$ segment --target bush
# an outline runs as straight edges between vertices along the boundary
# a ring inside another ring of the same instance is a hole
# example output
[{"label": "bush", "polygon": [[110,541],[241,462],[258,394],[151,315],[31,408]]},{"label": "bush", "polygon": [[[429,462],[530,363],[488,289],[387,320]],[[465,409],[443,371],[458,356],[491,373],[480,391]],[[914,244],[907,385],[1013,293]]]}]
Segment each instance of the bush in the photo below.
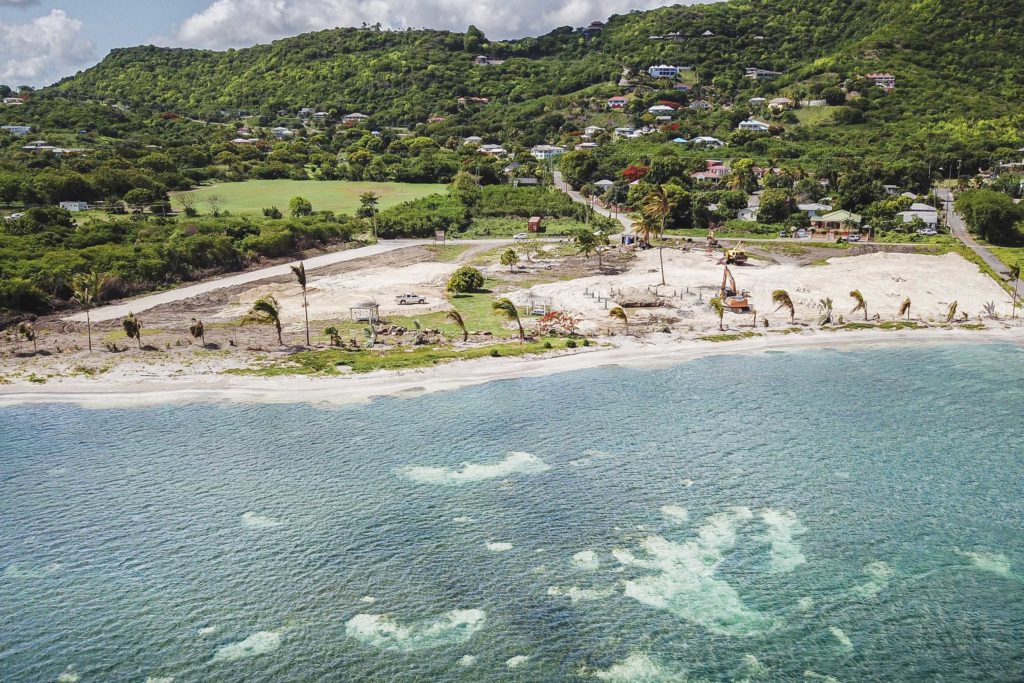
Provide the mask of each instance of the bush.
[{"label": "bush", "polygon": [[2,278],[0,282],[0,309],[6,309],[14,311],[26,311],[38,313],[44,312],[48,307],[46,294],[40,289],[27,280],[19,278]]},{"label": "bush", "polygon": [[492,357],[500,357],[501,353],[496,349],[492,349],[489,355]]},{"label": "bush", "polygon": [[572,339],[568,339],[566,342],[566,348],[569,349],[573,349],[577,348],[577,344],[576,341]]},{"label": "bush", "polygon": [[543,346],[544,349],[552,349],[553,347],[550,341],[546,341]]},{"label": "bush", "polygon": [[484,281],[484,276],[479,270],[470,266],[462,266],[453,273],[447,284],[447,291],[454,293],[463,293],[477,291],[483,287]]}]

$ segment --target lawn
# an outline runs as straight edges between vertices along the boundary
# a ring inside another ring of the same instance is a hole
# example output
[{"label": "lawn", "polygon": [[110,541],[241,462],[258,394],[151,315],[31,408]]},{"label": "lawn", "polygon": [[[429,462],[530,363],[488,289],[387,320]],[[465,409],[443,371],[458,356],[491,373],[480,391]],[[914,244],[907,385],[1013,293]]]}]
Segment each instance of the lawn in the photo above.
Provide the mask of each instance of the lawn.
[{"label": "lawn", "polygon": [[[215,194],[220,200],[220,210],[240,214],[250,213],[258,214],[265,208],[275,206],[287,215],[289,202],[293,197],[300,196],[311,202],[315,210],[327,210],[339,213],[354,214],[358,208],[360,195],[366,192],[374,192],[379,196],[378,211],[404,202],[447,190],[446,186],[438,184],[420,184],[377,182],[266,180],[250,180],[243,182],[206,186],[193,191],[197,199],[196,208],[201,213],[207,213],[211,210],[207,200]],[[175,210],[182,209],[177,193],[171,193],[172,204]]]},{"label": "lawn", "polygon": [[804,107],[793,110],[801,125],[808,126],[820,125],[830,121],[835,108],[826,106],[824,107]]},{"label": "lawn", "polygon": [[1003,263],[1008,267],[1016,265],[1024,265],[1024,248],[1018,247],[997,247],[989,246],[989,250]]}]

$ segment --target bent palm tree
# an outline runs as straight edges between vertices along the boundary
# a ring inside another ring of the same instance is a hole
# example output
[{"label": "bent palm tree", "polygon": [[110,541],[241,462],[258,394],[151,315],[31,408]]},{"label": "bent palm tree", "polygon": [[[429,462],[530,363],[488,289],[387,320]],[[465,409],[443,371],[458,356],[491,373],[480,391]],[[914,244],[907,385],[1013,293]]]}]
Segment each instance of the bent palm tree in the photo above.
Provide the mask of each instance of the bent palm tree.
[{"label": "bent palm tree", "polygon": [[142,323],[133,313],[129,313],[129,316],[123,319],[122,325],[127,337],[130,339],[134,339],[137,341],[139,349],[141,350],[141,337]]},{"label": "bent palm tree", "polygon": [[866,306],[866,302],[860,291],[855,289],[850,292],[850,297],[853,298],[856,303],[855,307],[851,310],[851,316],[859,311],[863,311],[865,321],[868,321],[868,311]]},{"label": "bent palm tree", "polygon": [[823,314],[819,318],[819,325],[823,326],[832,324],[833,320],[833,300],[830,298],[825,298],[820,300],[819,304]]},{"label": "bent palm tree", "polygon": [[303,305],[305,316],[306,342],[306,346],[310,346],[309,320],[308,315],[307,286],[307,280],[304,262],[300,262],[298,266],[291,266],[291,269],[302,289]]},{"label": "bent palm tree", "polygon": [[520,340],[525,341],[525,332],[521,322],[518,310],[514,303],[507,298],[503,298],[496,299],[492,304],[492,309],[496,312],[504,316],[510,320],[514,320],[518,327]]},{"label": "bent palm tree", "polygon": [[648,195],[642,208],[643,215],[652,221],[660,224],[659,239],[659,258],[661,274],[661,285],[666,285],[663,256],[664,236],[667,219],[676,206],[676,202],[669,194],[664,186],[660,186]]},{"label": "bent palm tree", "polygon": [[72,299],[84,307],[87,320],[88,350],[92,351],[90,309],[100,301],[104,287],[108,279],[108,274],[91,271],[87,273],[75,275],[69,284],[73,294]]},{"label": "bent palm tree", "polygon": [[724,332],[724,320],[725,306],[723,300],[719,297],[710,299],[709,304],[719,319],[719,330]]},{"label": "bent palm tree", "polygon": [[772,297],[773,304],[776,304],[776,312],[782,309],[787,309],[790,313],[791,323],[795,322],[795,308],[791,298],[787,291],[782,289],[773,290]]},{"label": "bent palm tree", "polygon": [[616,318],[622,321],[624,325],[626,335],[629,335],[629,327],[628,316],[624,309],[619,306],[614,306],[609,312],[609,316]]},{"label": "bent palm tree", "polygon": [[957,311],[958,307],[958,301],[955,300],[949,305],[945,321],[948,323],[952,322],[956,316]]},{"label": "bent palm tree", "polygon": [[192,318],[190,328],[189,326],[189,331],[192,337],[196,339],[200,339],[203,347],[205,347],[205,327],[201,320],[197,320],[196,318]]},{"label": "bent palm tree", "polygon": [[458,326],[462,332],[463,336],[463,342],[468,342],[468,331],[461,315],[457,310],[451,310],[446,315],[446,319]]},{"label": "bent palm tree", "polygon": [[279,341],[279,344],[283,345],[281,321],[279,304],[273,296],[267,295],[256,300],[247,315],[242,321],[242,325],[251,323],[262,324],[273,324],[276,330]]},{"label": "bent palm tree", "polygon": [[342,346],[342,340],[338,328],[334,326],[330,326],[324,329],[324,334],[328,336],[330,340],[332,346]]},{"label": "bent palm tree", "polygon": [[897,317],[902,318],[905,314],[908,321],[910,320],[911,310],[911,300],[908,296],[902,303],[898,310]]}]

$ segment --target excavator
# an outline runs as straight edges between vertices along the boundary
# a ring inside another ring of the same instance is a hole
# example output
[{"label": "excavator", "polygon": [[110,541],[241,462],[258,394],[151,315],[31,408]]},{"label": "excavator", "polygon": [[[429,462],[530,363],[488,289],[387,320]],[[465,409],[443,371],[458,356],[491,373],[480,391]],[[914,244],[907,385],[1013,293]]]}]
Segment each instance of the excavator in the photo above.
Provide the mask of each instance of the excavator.
[{"label": "excavator", "polygon": [[745,291],[739,292],[737,288],[736,282],[729,268],[726,264],[724,267],[722,284],[718,294],[724,304],[730,311],[738,313],[749,312],[751,306],[749,300],[749,292]]}]

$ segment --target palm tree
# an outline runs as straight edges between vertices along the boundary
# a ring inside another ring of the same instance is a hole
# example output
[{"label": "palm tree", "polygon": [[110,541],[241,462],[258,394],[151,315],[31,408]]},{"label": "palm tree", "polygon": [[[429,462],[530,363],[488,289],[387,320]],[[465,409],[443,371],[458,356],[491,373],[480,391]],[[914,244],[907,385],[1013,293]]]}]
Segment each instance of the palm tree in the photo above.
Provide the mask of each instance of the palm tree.
[{"label": "palm tree", "polygon": [[719,297],[710,299],[709,304],[718,317],[719,319],[719,330],[724,332],[724,320],[725,306],[723,300]]},{"label": "palm tree", "polygon": [[17,330],[18,334],[27,341],[31,341],[33,345],[33,353],[38,354],[37,345],[37,336],[33,324],[30,322],[26,321],[19,324]]},{"label": "palm tree", "polygon": [[660,223],[660,229],[659,236],[662,240],[659,244],[659,256],[662,278],[661,285],[666,285],[663,258],[664,235],[667,219],[676,206],[676,201],[668,193],[664,186],[659,186],[646,197],[642,210],[643,215]]},{"label": "palm tree", "polygon": [[625,334],[629,335],[629,323],[627,314],[623,308],[619,306],[614,306],[609,312],[609,316],[619,319],[623,322],[625,329]]},{"label": "palm tree", "polygon": [[1018,287],[1021,274],[1021,266],[1019,262],[1009,267],[1010,274],[1014,282],[1013,299],[1011,318],[1012,319],[1016,317],[1016,313],[1018,293]]},{"label": "palm tree", "polygon": [[773,304],[776,304],[776,312],[782,309],[786,309],[790,312],[791,320],[791,324],[795,322],[795,308],[791,298],[787,291],[782,289],[773,290],[772,297]]},{"label": "palm tree", "polygon": [[831,324],[833,320],[833,302],[831,298],[825,298],[820,300],[819,304],[822,310],[822,314],[819,319],[819,325],[823,326]]},{"label": "palm tree", "polygon": [[75,275],[69,284],[72,294],[72,299],[84,307],[87,319],[88,350],[92,351],[90,309],[101,300],[103,289],[108,279],[108,274],[92,272]]},{"label": "palm tree", "polygon": [[141,337],[142,323],[133,313],[129,313],[129,316],[123,319],[122,325],[127,337],[130,339],[136,339],[140,350],[141,350]]},{"label": "palm tree", "polygon": [[525,334],[516,305],[508,299],[503,297],[496,300],[492,304],[492,309],[499,314],[504,315],[507,319],[515,321],[518,326],[520,341],[525,341]]},{"label": "palm tree", "polygon": [[446,319],[452,322],[461,329],[463,336],[463,342],[468,342],[468,331],[461,315],[457,310],[451,310],[446,315]]},{"label": "palm tree", "polygon": [[949,305],[946,317],[946,322],[949,323],[953,321],[956,315],[958,306],[958,301],[955,300]]},{"label": "palm tree", "polygon": [[205,347],[205,327],[201,320],[198,320],[192,317],[189,329],[190,334],[196,339],[200,339],[203,347]]},{"label": "palm tree", "polygon": [[379,200],[379,196],[375,193],[371,191],[360,194],[360,206],[369,211],[371,215],[371,221],[373,238],[377,239],[377,213],[376,206]]},{"label": "palm tree", "polygon": [[304,262],[300,262],[298,266],[291,266],[291,269],[302,289],[303,301],[303,305],[305,316],[306,340],[306,346],[311,346],[310,340],[307,295],[307,281],[306,272],[304,266]]},{"label": "palm tree", "polygon": [[267,295],[256,300],[252,306],[246,317],[242,319],[242,324],[254,323],[259,324],[273,324],[276,330],[279,341],[279,344],[283,345],[281,321],[279,304],[273,296]]},{"label": "palm tree", "polygon": [[342,346],[342,340],[338,328],[334,326],[330,326],[324,329],[324,334],[328,336],[330,340],[332,346]]},{"label": "palm tree", "polygon": [[902,318],[905,314],[908,321],[910,320],[911,310],[911,300],[908,296],[902,303],[898,310],[897,317]]},{"label": "palm tree", "polygon": [[854,299],[856,303],[855,307],[851,310],[851,315],[859,311],[863,311],[865,321],[868,321],[868,312],[866,306],[866,302],[860,291],[855,289],[850,292],[850,297]]}]

